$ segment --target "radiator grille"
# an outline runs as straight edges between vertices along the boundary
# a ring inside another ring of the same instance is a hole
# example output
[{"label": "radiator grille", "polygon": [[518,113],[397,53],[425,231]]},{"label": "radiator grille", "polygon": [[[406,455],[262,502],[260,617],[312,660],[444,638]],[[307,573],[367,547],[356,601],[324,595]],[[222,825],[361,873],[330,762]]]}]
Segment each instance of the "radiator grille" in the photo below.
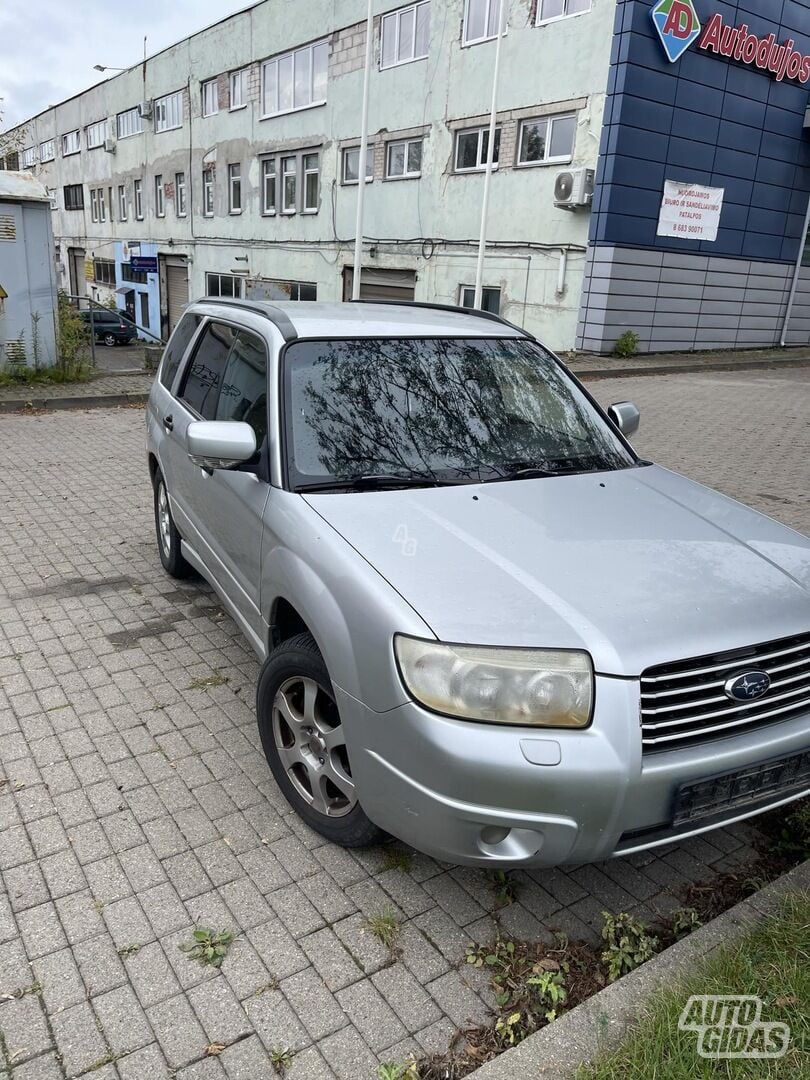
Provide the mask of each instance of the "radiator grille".
[{"label": "radiator grille", "polygon": [[[672,749],[737,733],[781,721],[810,708],[810,632],[774,642],[654,667],[645,671],[641,678],[641,708],[643,749],[648,752]],[[770,689],[763,697],[748,703],[729,699],[724,689],[727,680],[736,675],[753,670],[765,671],[771,679]]]}]

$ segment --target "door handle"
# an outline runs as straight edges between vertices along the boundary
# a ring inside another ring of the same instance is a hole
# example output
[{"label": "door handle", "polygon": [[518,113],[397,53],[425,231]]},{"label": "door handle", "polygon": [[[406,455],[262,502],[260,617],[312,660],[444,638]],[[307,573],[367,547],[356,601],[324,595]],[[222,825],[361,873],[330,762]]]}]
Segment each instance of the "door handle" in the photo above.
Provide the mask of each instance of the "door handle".
[{"label": "door handle", "polygon": [[173,431],[173,417],[170,415],[164,417],[163,422],[163,426],[166,431],[169,432]]}]

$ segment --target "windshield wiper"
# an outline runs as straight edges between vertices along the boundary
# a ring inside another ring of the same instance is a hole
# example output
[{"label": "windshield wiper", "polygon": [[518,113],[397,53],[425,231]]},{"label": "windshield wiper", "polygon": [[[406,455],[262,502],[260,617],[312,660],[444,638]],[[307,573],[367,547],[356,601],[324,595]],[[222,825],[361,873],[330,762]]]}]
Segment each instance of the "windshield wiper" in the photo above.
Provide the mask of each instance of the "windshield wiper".
[{"label": "windshield wiper", "polygon": [[297,485],[294,490],[299,493],[334,491],[354,491],[445,487],[469,483],[469,480],[437,478],[427,474],[418,473],[407,475],[379,473],[381,474],[361,474],[348,478],[336,478],[309,484]]},{"label": "windshield wiper", "polygon": [[499,475],[487,479],[484,483],[491,483],[526,479],[547,478],[580,473],[598,471],[610,466],[595,457],[587,461],[568,458],[564,459],[539,459],[535,461],[521,461],[505,463],[499,467],[503,470]]}]

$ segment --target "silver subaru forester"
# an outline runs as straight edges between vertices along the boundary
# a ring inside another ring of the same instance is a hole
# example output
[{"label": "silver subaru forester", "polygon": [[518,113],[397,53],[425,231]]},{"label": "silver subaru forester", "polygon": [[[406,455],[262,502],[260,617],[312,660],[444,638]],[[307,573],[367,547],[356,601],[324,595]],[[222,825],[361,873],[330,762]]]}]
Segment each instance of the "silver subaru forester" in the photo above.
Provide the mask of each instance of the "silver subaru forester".
[{"label": "silver subaru forester", "polygon": [[307,824],[340,844],[360,847],[389,833],[445,861],[506,867],[581,863],[649,848],[737,821],[810,793],[810,540],[719,494],[639,458],[625,439],[638,428],[638,410],[626,401],[604,413],[559,361],[530,335],[495,316],[434,305],[266,303],[206,299],[190,306],[169,342],[148,404],[147,439],[160,558],[168,573],[181,578],[194,569],[210,582],[262,661],[256,702],[262,743],[278,786]]}]

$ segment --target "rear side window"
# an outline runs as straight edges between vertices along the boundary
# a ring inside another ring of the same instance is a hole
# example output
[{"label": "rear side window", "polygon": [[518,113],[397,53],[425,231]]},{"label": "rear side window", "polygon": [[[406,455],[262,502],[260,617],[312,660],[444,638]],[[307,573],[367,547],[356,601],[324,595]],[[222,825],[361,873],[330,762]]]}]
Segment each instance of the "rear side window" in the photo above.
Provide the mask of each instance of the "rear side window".
[{"label": "rear side window", "polygon": [[179,397],[184,401],[205,420],[212,420],[216,418],[217,404],[228,357],[236,336],[236,331],[229,326],[221,323],[211,322],[204,330],[188,368]]},{"label": "rear side window", "polygon": [[242,421],[250,424],[256,435],[256,447],[261,447],[267,432],[267,355],[264,343],[256,336],[244,331],[239,331],[227,362],[216,412],[216,420]]},{"label": "rear side window", "polygon": [[200,322],[200,316],[189,313],[183,316],[171,337],[164,354],[159,377],[161,382],[166,389],[171,389],[180,362]]}]

